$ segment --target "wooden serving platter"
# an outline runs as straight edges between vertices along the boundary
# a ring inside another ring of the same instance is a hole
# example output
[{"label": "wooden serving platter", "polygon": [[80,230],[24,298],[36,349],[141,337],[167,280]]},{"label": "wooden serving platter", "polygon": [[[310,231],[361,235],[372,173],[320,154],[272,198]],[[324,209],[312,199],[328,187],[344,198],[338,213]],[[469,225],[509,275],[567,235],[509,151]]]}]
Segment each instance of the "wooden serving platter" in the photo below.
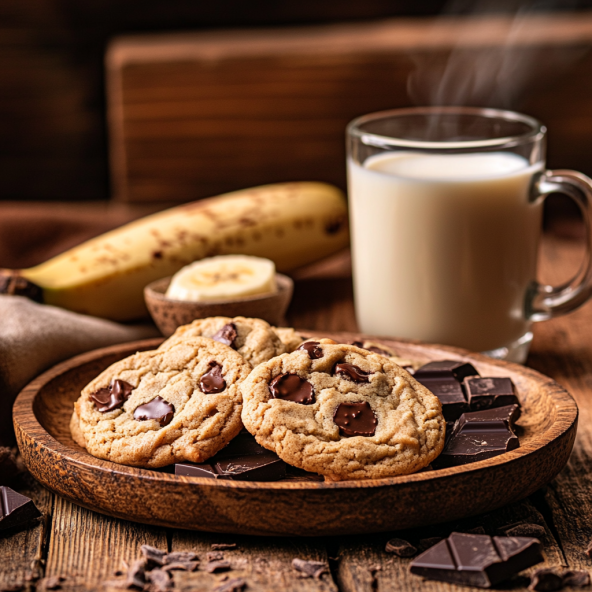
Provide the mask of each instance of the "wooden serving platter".
[{"label": "wooden serving platter", "polygon": [[[424,362],[442,359],[470,360],[483,376],[509,376],[515,383],[522,410],[519,426],[520,448],[494,458],[463,466],[379,480],[337,482],[287,481],[273,483],[220,481],[202,478],[187,477],[119,465],[92,457],[72,441],[68,429],[73,404],[83,387],[110,364],[137,351],[156,348],[162,341],[153,339],[104,348],[78,356],[51,369],[30,383],[19,395],[14,407],[14,422],[19,446],[25,462],[34,477],[57,494],[87,508],[119,518],[156,525],[205,531],[263,535],[333,535],[390,531],[448,521],[489,511],[527,496],[552,479],[566,463],[575,441],[578,412],[576,403],[566,391],[552,380],[531,369],[453,348],[411,342],[372,338],[396,350],[400,356]],[[304,330],[305,335],[330,337],[340,342],[371,338],[353,333],[319,333]]]}]

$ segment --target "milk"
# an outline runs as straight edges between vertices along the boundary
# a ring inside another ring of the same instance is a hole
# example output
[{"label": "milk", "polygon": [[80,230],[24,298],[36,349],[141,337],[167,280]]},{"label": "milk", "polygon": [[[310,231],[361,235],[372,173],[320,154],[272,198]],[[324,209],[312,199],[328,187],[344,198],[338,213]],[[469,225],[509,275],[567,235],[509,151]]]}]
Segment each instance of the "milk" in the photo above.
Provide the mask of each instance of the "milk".
[{"label": "milk", "polygon": [[405,152],[387,152],[371,157],[361,166],[349,160],[348,174],[356,314],[360,328],[364,333],[402,337],[459,346],[480,352],[508,345],[528,332],[530,324],[524,312],[528,287],[536,278],[537,251],[541,225],[542,203],[529,203],[529,189],[534,173],[541,169],[541,164],[531,165],[523,158],[512,153],[428,154]]}]

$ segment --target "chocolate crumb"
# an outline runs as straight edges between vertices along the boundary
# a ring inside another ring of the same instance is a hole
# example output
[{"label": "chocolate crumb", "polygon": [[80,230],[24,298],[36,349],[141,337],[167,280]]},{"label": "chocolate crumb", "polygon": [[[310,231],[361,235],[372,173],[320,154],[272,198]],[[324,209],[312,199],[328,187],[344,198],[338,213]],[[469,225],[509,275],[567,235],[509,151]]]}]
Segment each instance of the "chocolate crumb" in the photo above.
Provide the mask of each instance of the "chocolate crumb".
[{"label": "chocolate crumb", "polygon": [[591,582],[589,572],[584,570],[567,570],[562,573],[562,578],[563,586],[580,587],[585,587],[589,586]]},{"label": "chocolate crumb", "polygon": [[328,566],[325,562],[315,561],[308,561],[297,558],[292,559],[292,567],[301,573],[305,574],[305,577],[313,577],[317,579],[320,578],[323,573],[328,573]]},{"label": "chocolate crumb", "polygon": [[170,574],[167,572],[160,569],[153,569],[147,573],[147,577],[150,582],[150,590],[157,592],[165,592],[169,590],[173,587],[173,583],[170,578]]},{"label": "chocolate crumb", "polygon": [[422,552],[430,548],[438,543],[443,540],[443,537],[429,537],[420,540],[418,544],[418,551]]},{"label": "chocolate crumb", "polygon": [[535,571],[531,576],[531,581],[528,587],[529,590],[540,592],[554,592],[560,590],[563,586],[563,580],[561,576],[555,572],[555,570],[551,568],[544,568]]},{"label": "chocolate crumb", "polygon": [[196,553],[192,552],[183,551],[181,552],[173,552],[166,555],[165,560],[165,564],[170,564],[178,562],[191,562],[195,561],[198,562],[199,560]]},{"label": "chocolate crumb", "polygon": [[235,549],[238,547],[236,543],[220,543],[216,544],[212,544],[211,546],[211,550],[230,550]]},{"label": "chocolate crumb", "polygon": [[212,592],[240,592],[244,590],[246,586],[246,581],[241,578],[233,578],[224,582],[220,585],[213,589]]},{"label": "chocolate crumb", "polygon": [[414,556],[417,552],[417,548],[412,545],[407,541],[399,538],[393,538],[386,543],[385,550],[387,553],[391,553],[396,555],[400,557],[410,557]]},{"label": "chocolate crumb", "polygon": [[541,538],[545,536],[546,532],[544,527],[540,525],[532,523],[520,523],[508,526],[501,529],[504,535],[514,537],[530,537]]},{"label": "chocolate crumb", "polygon": [[140,550],[146,561],[151,562],[157,565],[161,566],[165,564],[166,560],[166,552],[148,545],[142,545]]},{"label": "chocolate crumb", "polygon": [[220,561],[224,559],[224,554],[220,551],[213,551],[207,553],[207,558],[208,562],[216,561]]},{"label": "chocolate crumb", "polygon": [[205,570],[209,573],[216,573],[222,571],[230,570],[231,566],[230,562],[226,560],[220,561],[214,561],[210,562],[205,566]]}]

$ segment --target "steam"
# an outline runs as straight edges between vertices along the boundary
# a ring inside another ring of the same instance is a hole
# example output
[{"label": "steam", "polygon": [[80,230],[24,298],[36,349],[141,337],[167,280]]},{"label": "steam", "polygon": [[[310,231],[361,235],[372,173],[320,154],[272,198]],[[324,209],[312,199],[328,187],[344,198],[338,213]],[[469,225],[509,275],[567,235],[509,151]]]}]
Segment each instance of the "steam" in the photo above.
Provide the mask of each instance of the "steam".
[{"label": "steam", "polygon": [[[530,2],[526,3],[513,0],[480,0],[476,2],[465,0],[454,0],[447,5],[440,23],[434,30],[434,35],[445,26],[451,27],[458,40],[449,52],[415,54],[411,56],[416,67],[407,80],[408,95],[416,105],[450,105],[483,106],[513,109],[520,108],[525,98],[543,86],[552,83],[554,78],[565,70],[566,66],[580,57],[585,50],[572,46],[559,45],[547,36],[549,31],[562,14],[547,12],[554,8],[553,3]],[[577,2],[573,0],[556,1],[555,5],[563,9],[574,8]],[[451,19],[453,15],[463,19]]]}]

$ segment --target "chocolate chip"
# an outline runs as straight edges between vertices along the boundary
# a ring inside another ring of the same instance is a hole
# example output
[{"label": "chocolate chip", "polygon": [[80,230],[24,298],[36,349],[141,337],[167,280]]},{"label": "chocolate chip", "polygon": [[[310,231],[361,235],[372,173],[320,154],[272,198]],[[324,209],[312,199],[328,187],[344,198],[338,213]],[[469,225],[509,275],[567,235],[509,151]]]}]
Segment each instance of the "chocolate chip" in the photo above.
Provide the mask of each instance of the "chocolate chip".
[{"label": "chocolate chip", "polygon": [[387,553],[391,553],[397,556],[402,557],[412,557],[417,553],[417,549],[407,541],[399,538],[393,538],[386,543],[385,550]]},{"label": "chocolate chip", "polygon": [[226,571],[231,569],[231,565],[229,561],[225,560],[220,561],[214,561],[210,562],[205,566],[205,570],[209,573],[216,573],[222,571]]},{"label": "chocolate chip", "polygon": [[142,554],[146,560],[160,566],[164,565],[166,562],[166,552],[148,545],[142,545],[140,549]]},{"label": "chocolate chip", "polygon": [[219,393],[225,390],[226,384],[222,374],[222,368],[216,361],[210,361],[208,366],[209,370],[200,378],[200,387],[203,393],[208,394],[212,394]]},{"label": "chocolate chip", "polygon": [[528,587],[529,590],[540,592],[554,592],[560,590],[563,586],[563,578],[551,568],[544,568],[535,571],[531,576],[531,581]]},{"label": "chocolate chip", "polygon": [[246,585],[246,580],[239,578],[233,578],[224,582],[220,585],[213,589],[212,592],[242,592]]},{"label": "chocolate chip", "polygon": [[580,587],[585,587],[589,586],[591,582],[589,573],[584,570],[567,570],[562,573],[563,586]]},{"label": "chocolate chip", "polygon": [[41,516],[41,514],[31,499],[17,492],[6,486],[0,486],[0,531],[7,530],[11,528],[24,526]]},{"label": "chocolate chip", "polygon": [[235,543],[215,543],[211,545],[211,549],[214,550],[230,550],[237,549],[238,545]]},{"label": "chocolate chip", "polygon": [[173,420],[175,410],[173,405],[169,403],[159,396],[158,396],[151,401],[136,408],[134,412],[134,418],[138,421],[144,421],[152,419],[157,420],[162,428],[167,425]]},{"label": "chocolate chip", "polygon": [[335,365],[333,373],[335,375],[340,375],[340,376],[357,383],[368,383],[369,381],[368,376],[372,374],[372,373],[364,371],[360,368],[352,364],[346,363],[339,363]]},{"label": "chocolate chip", "polygon": [[311,383],[295,374],[289,373],[285,373],[274,378],[269,384],[269,389],[273,398],[286,400],[306,405],[314,403],[314,390]]},{"label": "chocolate chip", "polygon": [[328,573],[329,569],[327,563],[318,561],[308,561],[297,558],[294,558],[292,562],[293,568],[309,577],[320,578],[323,573]]},{"label": "chocolate chip", "polygon": [[322,358],[324,354],[322,348],[318,346],[320,345],[319,342],[313,341],[308,341],[301,344],[297,349],[299,350],[303,350],[307,352],[310,359],[318,359]]},{"label": "chocolate chip", "polygon": [[208,562],[216,561],[220,561],[224,559],[224,554],[220,551],[212,551],[207,553],[207,558]]},{"label": "chocolate chip", "polygon": [[545,529],[542,525],[527,523],[518,523],[501,529],[506,536],[517,537],[523,537],[521,536],[540,538],[544,537],[546,533]]},{"label": "chocolate chip", "polygon": [[129,397],[134,388],[131,384],[119,379],[114,379],[108,387],[102,388],[91,394],[90,397],[94,402],[96,407],[99,412],[104,413],[113,410],[122,406]]},{"label": "chocolate chip", "polygon": [[353,340],[355,341],[352,341],[348,344],[350,345],[361,348],[363,348],[364,343],[361,341]]},{"label": "chocolate chip", "polygon": [[234,323],[230,323],[225,325],[216,333],[212,337],[212,339],[235,349],[234,342],[238,335],[236,327]]},{"label": "chocolate chip", "polygon": [[376,430],[377,418],[368,402],[362,402],[360,403],[341,403],[337,408],[334,414],[334,423],[338,425],[340,434],[347,437],[356,436],[373,436]]}]

